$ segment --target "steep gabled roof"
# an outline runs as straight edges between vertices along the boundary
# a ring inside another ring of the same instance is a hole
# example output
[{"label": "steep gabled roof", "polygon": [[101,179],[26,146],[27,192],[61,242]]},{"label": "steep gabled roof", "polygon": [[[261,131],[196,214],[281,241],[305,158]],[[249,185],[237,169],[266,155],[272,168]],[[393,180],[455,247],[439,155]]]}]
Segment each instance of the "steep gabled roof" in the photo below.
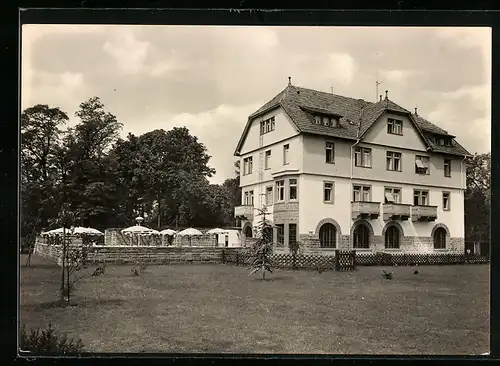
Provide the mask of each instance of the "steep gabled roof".
[{"label": "steep gabled roof", "polygon": [[[362,99],[356,99],[300,87],[289,85],[260,108],[249,116],[247,123],[236,149],[235,156],[239,153],[249,128],[254,118],[277,107],[281,107],[290,118],[298,132],[319,135],[355,140],[362,138],[384,112],[390,111],[407,115],[415,126],[427,147],[436,152],[459,155],[470,155],[460,144],[456,143],[452,146],[442,146],[434,144],[425,137],[425,133],[439,134],[451,137],[447,132],[423,118],[405,109],[388,99],[381,100],[376,103],[367,102]],[[339,126],[334,128],[314,123],[312,111],[341,116]]]}]

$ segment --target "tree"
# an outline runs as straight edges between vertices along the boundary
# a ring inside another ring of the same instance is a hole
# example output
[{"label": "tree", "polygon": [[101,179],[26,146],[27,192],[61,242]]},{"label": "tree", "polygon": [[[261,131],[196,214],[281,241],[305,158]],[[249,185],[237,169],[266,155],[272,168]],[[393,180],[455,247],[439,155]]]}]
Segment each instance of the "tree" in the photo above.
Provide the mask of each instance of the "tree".
[{"label": "tree", "polygon": [[466,177],[467,183],[467,188],[465,194],[465,218],[466,238],[477,243],[482,240],[490,240],[490,223],[491,201],[491,153],[479,154],[476,153],[473,157],[467,159],[466,163],[467,167]]},{"label": "tree", "polygon": [[114,143],[118,138],[122,124],[110,113],[105,111],[104,106],[98,97],[94,97],[80,104],[80,108],[74,115],[80,118],[80,122],[73,128],[69,129],[63,146],[59,154],[62,172],[61,191],[63,200],[71,203],[70,210],[78,213],[80,225],[98,227],[100,223],[104,226],[115,217],[113,210],[117,203],[118,198],[115,188],[115,170],[116,166],[113,159],[108,153]]},{"label": "tree", "polygon": [[273,263],[271,259],[271,255],[273,250],[272,246],[273,242],[272,235],[272,226],[266,218],[267,212],[267,207],[265,206],[257,211],[259,211],[258,215],[262,216],[262,218],[258,223],[256,230],[258,234],[258,238],[253,247],[251,256],[249,257],[250,269],[250,275],[251,275],[261,270],[262,276],[262,280],[265,280],[265,275],[266,271],[272,273]]},{"label": "tree", "polygon": [[136,210],[147,211],[153,222],[156,221],[159,230],[163,222],[174,222],[177,218],[180,223],[193,226],[205,223],[211,219],[209,213],[211,191],[207,178],[216,172],[208,164],[210,157],[206,151],[206,147],[190,134],[188,129],[183,127],[165,131],[161,129],[152,131],[138,137],[130,134],[125,141],[119,140],[113,149],[113,153],[116,157],[118,168],[118,181],[122,191],[126,192],[128,199],[131,203],[125,209],[128,215],[132,215]]},{"label": "tree", "polygon": [[24,110],[21,115],[21,218],[21,231],[22,245],[31,253],[33,249],[36,233],[40,232],[42,228],[48,226],[48,220],[56,215],[58,209],[57,204],[57,191],[54,186],[57,179],[57,150],[62,132],[61,128],[68,120],[66,113],[57,108],[53,108],[46,105],[38,104]]}]

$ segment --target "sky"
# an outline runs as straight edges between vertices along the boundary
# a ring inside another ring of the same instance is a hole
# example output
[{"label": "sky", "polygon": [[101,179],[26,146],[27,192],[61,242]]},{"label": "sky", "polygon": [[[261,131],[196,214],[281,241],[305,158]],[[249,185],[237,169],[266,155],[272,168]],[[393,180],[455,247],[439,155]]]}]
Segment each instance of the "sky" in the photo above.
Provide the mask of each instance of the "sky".
[{"label": "sky", "polygon": [[244,27],[129,25],[22,25],[21,109],[40,104],[59,107],[70,116],[70,126],[79,122],[74,115],[80,103],[94,96],[99,96],[107,110],[123,123],[122,138],[130,132],[139,135],[154,130],[185,126],[206,146],[211,157],[209,164],[218,171],[210,182],[219,183],[234,176],[234,151],[249,115],[286,87],[290,75],[293,85],[329,92],[370,101],[376,101],[376,79],[380,80],[379,95],[389,90],[389,99],[412,111],[417,107],[420,115],[448,131],[471,153],[490,152],[491,128],[491,28],[289,27]]}]

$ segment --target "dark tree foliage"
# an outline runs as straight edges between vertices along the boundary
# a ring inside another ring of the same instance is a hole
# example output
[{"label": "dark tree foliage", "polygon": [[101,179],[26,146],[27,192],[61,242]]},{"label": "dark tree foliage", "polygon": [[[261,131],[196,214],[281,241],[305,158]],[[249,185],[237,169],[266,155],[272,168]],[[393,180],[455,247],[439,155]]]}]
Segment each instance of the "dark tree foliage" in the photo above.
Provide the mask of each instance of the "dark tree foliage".
[{"label": "dark tree foliage", "polygon": [[137,136],[129,133],[125,140],[119,137],[122,125],[113,114],[109,113],[98,97],[93,97],[80,104],[75,114],[79,121],[75,126],[63,130],[63,126],[68,120],[67,114],[59,109],[43,105],[37,105],[22,111],[22,157],[21,188],[22,222],[21,235],[26,246],[33,245],[35,236],[43,230],[60,226],[61,211],[71,212],[73,219],[69,225],[93,227],[102,230],[111,227],[121,227],[135,224],[135,216],[148,217],[144,224],[159,229],[174,225],[210,227],[219,226],[232,226],[234,222],[234,206],[239,205],[241,198],[238,169],[235,178],[227,179],[222,185],[210,184],[209,179],[216,171],[209,166],[210,157],[205,146],[184,127],[167,130],[159,129]]}]

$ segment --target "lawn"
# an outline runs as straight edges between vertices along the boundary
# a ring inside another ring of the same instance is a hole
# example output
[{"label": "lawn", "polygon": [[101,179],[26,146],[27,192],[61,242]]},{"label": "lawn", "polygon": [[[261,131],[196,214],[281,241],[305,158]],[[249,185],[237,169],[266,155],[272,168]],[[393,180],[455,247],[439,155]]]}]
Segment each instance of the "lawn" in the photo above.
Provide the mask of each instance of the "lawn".
[{"label": "lawn", "polygon": [[25,261],[21,258],[21,323],[29,327],[45,327],[50,322],[57,331],[64,332],[70,337],[79,337],[89,352],[140,352],[269,353],[370,354],[480,354],[489,351],[489,265],[421,266],[417,275],[411,267],[393,267],[394,278],[388,281],[381,276],[382,267],[360,267],[354,272],[277,271],[264,282],[257,276],[249,277],[246,268],[224,265],[176,265],[150,266],[138,277],[132,276],[129,265],[108,266],[105,276],[88,278],[78,283],[74,301],[78,306],[61,308],[52,306],[58,295],[60,269],[41,258],[34,257],[30,268],[24,268]]}]

